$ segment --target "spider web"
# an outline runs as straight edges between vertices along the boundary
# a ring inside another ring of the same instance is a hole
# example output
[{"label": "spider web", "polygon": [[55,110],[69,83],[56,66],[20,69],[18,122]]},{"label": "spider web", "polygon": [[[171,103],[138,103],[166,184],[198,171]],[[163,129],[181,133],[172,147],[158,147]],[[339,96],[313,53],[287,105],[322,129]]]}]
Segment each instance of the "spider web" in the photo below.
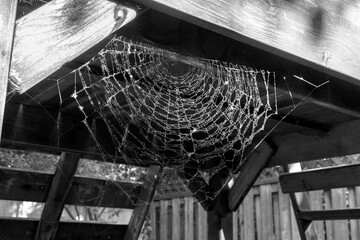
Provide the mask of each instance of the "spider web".
[{"label": "spider web", "polygon": [[[286,113],[282,112],[281,119],[294,110],[299,103],[295,101],[290,91],[277,91],[275,72],[254,69],[250,67],[209,59],[191,57],[150,45],[133,41],[121,36],[112,39],[94,58],[71,73],[75,83],[71,97],[84,117],[84,123],[92,135],[104,159],[108,160],[110,154],[106,152],[87,120],[95,114],[104,121],[116,151],[115,158],[121,157],[128,165],[143,165],[145,160],[150,160],[161,166],[176,170],[167,171],[158,190],[158,195],[174,191],[180,191],[192,194],[180,187],[179,180],[175,173],[179,173],[181,178],[185,172],[187,179],[182,181],[191,189],[189,181],[196,182],[200,195],[209,191],[204,185],[207,179],[223,171],[231,178],[247,158],[249,150],[256,138],[263,140],[271,129],[264,130],[269,119],[279,114],[280,101],[285,100],[293,106]],[[64,102],[61,93],[59,89],[60,102]],[[310,87],[314,89],[318,87],[309,83]],[[214,195],[204,197],[214,199]]]}]

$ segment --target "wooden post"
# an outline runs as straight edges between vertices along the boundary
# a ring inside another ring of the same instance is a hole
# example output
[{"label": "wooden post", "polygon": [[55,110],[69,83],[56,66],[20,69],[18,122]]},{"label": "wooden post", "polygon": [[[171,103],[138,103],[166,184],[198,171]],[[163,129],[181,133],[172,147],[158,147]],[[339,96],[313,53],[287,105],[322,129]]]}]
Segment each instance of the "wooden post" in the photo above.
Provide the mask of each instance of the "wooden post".
[{"label": "wooden post", "polygon": [[70,192],[75,173],[78,165],[79,160],[79,156],[74,154],[66,153],[62,153],[62,154],[55,172],[47,198],[37,230],[35,237],[35,240],[47,240],[54,239],[65,202],[69,192]]},{"label": "wooden post", "polygon": [[17,6],[18,1],[14,0],[0,0],[0,62],[0,144],[1,142],[1,137],[4,115],[5,106],[7,91],[7,86],[8,82],[9,74],[13,43],[15,27],[15,22]]},{"label": "wooden post", "polygon": [[153,174],[152,178],[147,180],[142,188],[140,192],[139,199],[139,203],[134,210],[132,215],[126,232],[123,239],[126,240],[137,240],[146,217],[152,201],[160,180],[163,168],[159,166],[151,166],[150,169],[150,174]]}]

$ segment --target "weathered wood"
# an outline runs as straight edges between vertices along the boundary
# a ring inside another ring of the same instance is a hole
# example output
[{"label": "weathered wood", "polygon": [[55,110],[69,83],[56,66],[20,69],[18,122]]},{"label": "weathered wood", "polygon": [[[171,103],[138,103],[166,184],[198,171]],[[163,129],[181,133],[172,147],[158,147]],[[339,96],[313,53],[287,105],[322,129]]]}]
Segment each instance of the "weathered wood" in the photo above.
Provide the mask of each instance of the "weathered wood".
[{"label": "weathered wood", "polygon": [[339,220],[356,219],[360,219],[360,208],[355,208],[353,209],[343,209],[325,210],[301,211],[298,215],[298,217],[302,219],[314,221],[319,220]]},{"label": "weathered wood", "polygon": [[[138,190],[141,185],[127,182],[114,182],[101,179],[78,177],[74,177],[73,183],[70,191],[65,200],[65,204],[92,206],[105,207],[126,208],[130,209],[134,208],[133,201],[129,196],[133,196],[138,194]],[[46,195],[49,190],[53,176],[53,175],[34,171],[4,168],[0,168],[0,199],[20,201],[46,202]]]},{"label": "weathered wood", "polygon": [[269,185],[261,185],[260,188],[260,200],[262,217],[261,218],[262,231],[262,235],[261,239],[268,240],[272,240],[273,238],[273,226],[272,205],[272,201],[271,186]]},{"label": "weathered wood", "polygon": [[173,237],[171,238],[174,240],[180,240],[181,236],[181,227],[180,212],[181,208],[180,203],[181,205],[179,197],[174,199],[172,199],[172,233]]},{"label": "weathered wood", "polygon": [[168,216],[169,211],[168,206],[168,201],[164,200],[163,200],[161,201],[160,202],[160,221],[162,224],[162,226],[160,230],[160,240],[165,240],[169,239],[169,235],[168,230],[169,227]]},{"label": "weathered wood", "polygon": [[[55,240],[73,239],[82,240],[114,239],[122,239],[124,233],[126,229],[126,225],[104,224],[92,222],[76,222],[60,222],[58,228],[57,234],[54,239]],[[0,237],[3,239],[20,240],[29,239],[33,239],[34,237],[33,233],[36,231],[37,225],[39,221],[34,219],[12,218],[0,218]]]},{"label": "weathered wood", "polygon": [[139,2],[150,7],[190,22],[261,49],[321,71],[348,81],[358,82],[360,78],[360,67],[359,62],[353,60],[358,58],[356,53],[359,49],[360,33],[356,16],[360,13],[360,9],[354,2],[337,0],[330,3],[320,2],[314,0],[308,1],[303,0],[299,1],[271,0],[265,3],[261,0],[251,1],[209,1],[205,6],[201,0],[188,0],[179,2],[175,0],[136,0]]},{"label": "weathered wood", "polygon": [[266,142],[262,142],[252,153],[248,159],[246,159],[246,162],[241,165],[240,169],[240,173],[231,189],[230,189],[228,202],[230,210],[235,211],[241,203],[263,169],[266,165],[273,151],[271,147]]},{"label": "weathered wood", "polygon": [[[332,205],[332,209],[345,209],[347,206],[347,202],[346,195],[347,189],[343,188],[339,188],[337,189],[332,189],[331,192]],[[335,239],[342,239],[346,240],[349,239],[349,221],[347,220],[335,220],[337,221],[332,221],[335,231],[334,230],[334,235]]]},{"label": "weathered wood", "polygon": [[[319,190],[317,191],[312,191],[308,193],[311,204],[311,209],[314,210],[322,210],[323,208],[323,199],[322,195],[323,191]],[[314,225],[315,225],[318,240],[325,240],[325,237],[326,233],[324,227],[324,221],[315,221],[311,223]]]},{"label": "weathered wood", "polygon": [[132,215],[126,232],[124,238],[126,240],[137,240],[146,217],[149,210],[150,205],[152,201],[161,178],[163,167],[157,166],[151,166],[149,169],[149,178],[146,179],[144,184],[139,194],[138,199],[137,205],[134,210]]},{"label": "weathered wood", "polygon": [[273,139],[277,147],[277,151],[271,159],[269,166],[281,165],[318,159],[342,156],[359,153],[360,151],[360,121],[358,120],[345,123],[333,128],[326,135],[316,135],[308,136],[297,134],[293,134],[276,138]]},{"label": "weathered wood", "polygon": [[254,190],[250,189],[243,201],[244,211],[244,230],[243,228],[244,234],[244,239],[253,240],[255,240],[255,230],[254,207],[254,200],[253,191]]},{"label": "weathered wood", "polygon": [[110,34],[123,26],[136,17],[136,11],[121,4],[106,0],[74,1],[55,0],[50,2],[26,15],[17,21],[17,26],[14,45],[13,58],[11,66],[11,78],[15,79],[21,87],[21,91],[24,92],[46,77],[57,70],[64,64],[72,60],[104,39]]},{"label": "weathered wood", "polygon": [[35,236],[35,240],[47,240],[54,239],[57,231],[60,218],[65,204],[65,200],[67,196],[71,189],[74,177],[79,161],[79,156],[74,154],[62,153],[61,157],[58,164],[53,178],[49,190],[41,217]]},{"label": "weathered wood", "polygon": [[[360,236],[358,235],[360,234],[358,224],[358,220],[350,220],[350,231],[351,239],[359,239]],[[348,188],[349,204],[349,208],[355,208],[357,207],[356,202],[356,192],[354,187],[350,188]]]},{"label": "weathered wood", "polygon": [[280,231],[281,239],[291,239],[291,231],[290,208],[290,202],[288,196],[279,191],[279,196],[280,216]]},{"label": "weathered wood", "polygon": [[359,177],[360,171],[360,164],[350,164],[352,165],[347,165],[335,167],[329,167],[317,169],[294,173],[283,174],[279,177],[282,189],[284,193],[300,192],[316,190],[337,188],[344,187],[349,187],[356,186],[360,185],[360,181]]},{"label": "weathered wood", "polygon": [[184,239],[194,240],[194,201],[192,197],[187,197],[185,198],[184,209],[185,220],[184,233]]},{"label": "weathered wood", "polygon": [[0,41],[0,143],[1,141],[2,132],[4,116],[8,82],[9,76],[10,66],[14,36],[15,26],[15,22],[17,6],[18,1],[14,1],[0,0],[0,34],[1,32]]}]

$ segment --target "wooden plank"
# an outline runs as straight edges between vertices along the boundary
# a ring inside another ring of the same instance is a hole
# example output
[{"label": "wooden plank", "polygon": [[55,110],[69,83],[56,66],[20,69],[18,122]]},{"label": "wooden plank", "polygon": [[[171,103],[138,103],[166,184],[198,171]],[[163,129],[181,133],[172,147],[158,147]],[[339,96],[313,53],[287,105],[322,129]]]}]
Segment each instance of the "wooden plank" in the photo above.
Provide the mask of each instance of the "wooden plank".
[{"label": "wooden plank", "polygon": [[237,209],[243,200],[250,189],[253,185],[263,169],[267,164],[270,157],[273,151],[269,144],[265,142],[261,142],[256,149],[255,149],[247,160],[242,164],[239,170],[240,173],[229,192],[229,199],[228,201],[229,209],[233,211]]},{"label": "wooden plank", "polygon": [[[333,225],[331,221],[325,221],[326,233],[326,239],[329,240],[337,240],[335,239],[334,238],[334,232]],[[331,210],[331,194],[329,190],[325,190],[324,193],[324,209],[328,211],[330,208]]]},{"label": "wooden plank", "polygon": [[124,238],[126,240],[138,239],[140,232],[147,215],[156,190],[158,186],[162,175],[163,167],[154,165],[149,168],[148,175],[142,188],[140,191],[138,198],[137,205],[134,210],[132,215],[126,232]]},{"label": "wooden plank", "polygon": [[199,203],[197,203],[197,220],[196,218],[197,223],[196,223],[198,227],[197,232],[197,239],[208,239],[208,231],[207,216],[207,212],[203,209],[201,204]]},{"label": "wooden plank", "polygon": [[360,164],[349,164],[351,165],[346,165],[334,167],[329,167],[311,170],[294,173],[290,173],[282,174],[279,178],[283,192],[285,193],[302,192],[316,190],[337,188],[344,187],[350,187],[360,185],[360,180],[358,176],[360,172]]},{"label": "wooden plank", "polygon": [[[291,239],[291,230],[290,211],[290,203],[289,198],[287,194],[284,194],[280,191],[279,191],[279,196],[280,216],[280,230],[281,240],[286,240]],[[279,188],[280,189],[280,185]]]},{"label": "wooden plank", "polygon": [[[126,225],[107,224],[103,224],[94,222],[77,222],[60,222],[58,228],[57,234],[54,239],[55,240],[73,239],[82,240],[114,239],[122,239],[124,233],[126,229]],[[0,235],[1,239],[21,240],[28,239],[33,239],[38,223],[38,220],[33,219],[11,218],[0,218]]]},{"label": "wooden plank", "polygon": [[[331,189],[332,207],[334,209],[344,209],[349,210],[351,209],[346,209],[347,205],[346,193],[346,189],[345,188],[342,188],[338,189]],[[346,220],[337,220],[332,222],[333,226],[336,231],[334,231],[334,235],[335,239],[339,239],[348,240],[349,238],[349,231],[348,226],[349,222]],[[360,216],[357,217],[360,218]]]},{"label": "wooden plank", "polygon": [[250,189],[243,202],[244,216],[243,215],[244,223],[243,229],[244,233],[244,239],[251,240],[255,240],[255,217],[254,219],[255,214],[254,209],[255,211],[254,198],[253,191],[254,190]]},{"label": "wooden plank", "polygon": [[232,229],[233,227],[232,235],[232,239],[235,240],[240,240],[239,234],[241,230],[240,227],[239,215],[239,211],[237,210],[232,213],[233,220],[232,221],[233,224]]},{"label": "wooden plank", "polygon": [[168,215],[169,211],[168,206],[168,200],[161,200],[160,203],[160,224],[161,222],[160,231],[160,240],[165,240],[169,239],[168,224],[169,224]]},{"label": "wooden plank", "polygon": [[360,13],[360,8],[355,4],[349,1],[344,2],[340,0],[332,1],[331,4],[319,2],[314,0],[307,1],[303,0],[295,2],[271,0],[265,3],[260,0],[252,1],[248,0],[239,2],[235,1],[211,1],[204,5],[201,0],[188,0],[179,2],[175,0],[137,0],[143,4],[184,20],[219,33],[271,53],[305,65],[312,68],[348,81],[357,82],[360,77],[360,64],[352,59],[358,59],[356,53],[359,49],[360,33],[356,16]]},{"label": "wooden plank", "polygon": [[[321,190],[317,190],[319,191],[312,191],[308,193],[309,199],[310,199],[311,207],[312,210],[322,210],[323,208],[323,201],[322,197],[323,191]],[[325,237],[326,233],[324,227],[324,221],[316,221],[311,223],[314,225],[315,225],[318,240],[324,240],[327,238]]]},{"label": "wooden plank", "polygon": [[181,227],[180,212],[181,208],[180,204],[180,200],[179,198],[175,198],[174,200],[173,198],[171,202],[172,206],[172,239],[175,240],[180,240],[181,234]]},{"label": "wooden plank", "polygon": [[277,151],[273,156],[269,164],[269,167],[274,166],[319,159],[335,157],[359,153],[360,151],[360,123],[359,119],[354,121],[348,122],[335,127],[326,134],[320,135],[307,136],[298,134],[291,134],[286,136],[282,136],[273,139],[275,144],[277,145]]},{"label": "wooden plank", "polygon": [[320,220],[341,220],[356,219],[360,219],[360,208],[357,208],[353,209],[335,209],[331,210],[307,211],[301,211],[298,216],[302,219],[315,221]]},{"label": "wooden plank", "polygon": [[156,208],[154,204],[151,204],[149,213],[150,217],[151,231],[150,235],[151,239],[157,239],[157,229],[156,225],[157,227],[156,220],[157,222],[156,215]]},{"label": "wooden plank", "polygon": [[272,205],[272,199],[271,186],[269,185],[261,185],[260,188],[260,200],[262,217],[261,218],[262,231],[262,235],[261,239],[268,240],[272,240],[273,238],[273,226]]},{"label": "wooden plank", "polygon": [[294,211],[290,210],[291,227],[291,236],[292,240],[306,240],[306,238],[301,238],[302,236],[300,234],[299,227]]},{"label": "wooden plank", "polygon": [[50,2],[26,15],[17,21],[17,26],[14,45],[13,58],[11,66],[11,78],[20,84],[22,93],[26,91],[37,83],[57,70],[64,64],[72,60],[104,39],[109,35],[135,18],[136,11],[122,4],[104,0],[77,1],[73,0],[69,1],[56,0]]},{"label": "wooden plank", "polygon": [[194,240],[194,201],[192,197],[186,197],[185,200],[184,206],[185,222],[184,231],[185,231],[184,235],[184,239]]},{"label": "wooden plank", "polygon": [[274,224],[274,233],[275,239],[281,239],[280,234],[280,215],[279,202],[279,198],[278,193],[274,194],[273,193],[272,203],[273,201],[273,206]]},{"label": "wooden plank", "polygon": [[44,207],[38,227],[35,236],[35,240],[42,240],[53,239],[55,236],[57,231],[60,218],[65,204],[65,200],[69,192],[70,192],[73,181],[74,175],[76,171],[79,161],[79,156],[74,154],[62,153],[61,157],[58,164],[48,192]]},{"label": "wooden plank", "polygon": [[262,224],[261,220],[262,218],[261,207],[260,196],[256,195],[255,197],[254,195],[255,209],[255,214],[256,228],[257,236],[261,237],[263,236],[262,231]]},{"label": "wooden plank", "polygon": [[[65,200],[65,204],[92,206],[105,207],[126,208],[130,209],[134,208],[133,200],[129,196],[137,195],[139,191],[140,183],[138,184],[116,181],[116,182],[92,178],[74,177],[72,187]],[[20,201],[46,202],[46,195],[49,190],[53,176],[52,174],[42,173],[34,171],[14,169],[4,168],[0,168],[0,199]]]},{"label": "wooden plank", "polygon": [[[358,224],[358,220],[350,220],[350,233],[351,239],[359,239],[360,235],[359,234]],[[349,188],[348,189],[348,194],[349,208],[356,208],[356,195],[355,188],[353,187]]]},{"label": "wooden plank", "polygon": [[18,1],[14,1],[0,0],[0,30],[1,34],[0,41],[0,143],[1,141],[2,132],[4,116],[7,91],[11,58],[14,38],[15,24],[17,5]]}]

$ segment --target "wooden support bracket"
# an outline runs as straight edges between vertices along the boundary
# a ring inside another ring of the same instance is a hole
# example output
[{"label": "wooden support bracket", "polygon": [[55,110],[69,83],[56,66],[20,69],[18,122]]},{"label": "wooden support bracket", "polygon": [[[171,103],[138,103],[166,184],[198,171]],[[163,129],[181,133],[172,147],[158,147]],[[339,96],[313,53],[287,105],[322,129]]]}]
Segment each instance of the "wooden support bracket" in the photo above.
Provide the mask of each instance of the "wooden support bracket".
[{"label": "wooden support bracket", "polygon": [[79,161],[79,156],[74,154],[62,153],[62,154],[55,172],[47,198],[35,236],[35,240],[47,240],[54,239],[59,223],[60,218],[65,204],[65,201],[71,189],[72,184],[74,177]]},{"label": "wooden support bracket", "polygon": [[156,190],[159,184],[163,168],[164,167],[158,166],[151,166],[149,170],[149,174],[154,175],[149,179],[145,179],[144,185],[140,191],[140,193],[138,197],[138,201],[137,205],[134,210],[132,215],[126,232],[123,239],[126,240],[134,240],[138,239],[141,229],[146,217],[148,212]]},{"label": "wooden support bracket", "polygon": [[228,202],[229,207],[231,211],[235,211],[239,206],[245,197],[246,195],[253,185],[261,172],[266,166],[273,152],[273,150],[269,144],[263,141],[252,153],[248,159],[241,165],[240,169],[240,173],[236,180],[235,180],[234,184],[230,190]]}]

